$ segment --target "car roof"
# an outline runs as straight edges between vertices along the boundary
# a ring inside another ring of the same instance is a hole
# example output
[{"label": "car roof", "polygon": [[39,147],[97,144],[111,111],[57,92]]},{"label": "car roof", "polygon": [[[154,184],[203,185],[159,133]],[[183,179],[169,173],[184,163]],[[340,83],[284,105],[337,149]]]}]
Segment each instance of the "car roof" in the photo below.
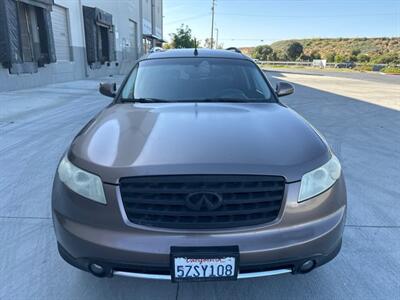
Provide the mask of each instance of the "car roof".
[{"label": "car roof", "polygon": [[202,48],[197,48],[197,56],[194,48],[190,48],[188,49],[172,49],[163,51],[159,51],[148,54],[144,56],[139,60],[146,60],[166,58],[186,58],[190,57],[213,58],[227,58],[234,59],[251,60],[250,58],[242,54],[242,53],[231,50],[218,50]]}]

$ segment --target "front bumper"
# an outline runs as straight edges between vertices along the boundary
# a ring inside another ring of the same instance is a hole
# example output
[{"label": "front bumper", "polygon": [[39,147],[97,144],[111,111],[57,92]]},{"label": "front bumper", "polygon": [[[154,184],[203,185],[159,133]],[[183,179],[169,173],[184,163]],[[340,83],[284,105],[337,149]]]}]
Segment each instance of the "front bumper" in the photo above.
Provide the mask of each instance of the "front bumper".
[{"label": "front bumper", "polygon": [[217,246],[238,245],[240,250],[239,278],[245,278],[272,275],[291,272],[299,274],[301,265],[308,260],[314,260],[317,267],[324,264],[336,256],[340,249],[346,213],[346,192],[343,177],[339,179],[331,189],[305,202],[297,203],[300,182],[287,184],[282,210],[277,220],[270,224],[223,230],[176,230],[144,227],[130,223],[126,218],[120,195],[118,185],[103,184],[108,202],[105,206],[86,199],[72,192],[56,177],[53,189],[53,218],[60,254],[69,263],[87,272],[91,263],[102,264],[107,270],[107,275],[118,275],[143,278],[170,279],[170,246]]}]

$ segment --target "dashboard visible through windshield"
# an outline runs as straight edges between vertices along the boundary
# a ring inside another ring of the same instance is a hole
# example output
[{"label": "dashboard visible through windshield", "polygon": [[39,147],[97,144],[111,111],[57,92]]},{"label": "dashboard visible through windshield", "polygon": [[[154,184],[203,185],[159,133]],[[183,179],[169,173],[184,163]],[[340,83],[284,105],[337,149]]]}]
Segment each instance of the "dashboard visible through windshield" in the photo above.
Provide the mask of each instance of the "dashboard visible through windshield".
[{"label": "dashboard visible through windshield", "polygon": [[251,62],[246,60],[215,58],[177,58],[145,60],[138,63],[130,75],[122,91],[120,98],[122,102],[127,101],[150,102],[269,102],[274,101],[271,90],[260,70]]}]

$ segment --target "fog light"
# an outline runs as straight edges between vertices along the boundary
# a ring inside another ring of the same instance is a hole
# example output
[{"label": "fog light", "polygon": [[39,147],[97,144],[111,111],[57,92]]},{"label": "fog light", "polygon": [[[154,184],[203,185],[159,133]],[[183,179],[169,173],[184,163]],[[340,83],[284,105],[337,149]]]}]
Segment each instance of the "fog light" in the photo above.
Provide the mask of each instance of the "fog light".
[{"label": "fog light", "polygon": [[306,273],[311,271],[315,266],[315,261],[313,260],[309,260],[305,262],[301,265],[300,270],[301,273]]},{"label": "fog light", "polygon": [[105,275],[105,268],[102,266],[94,263],[89,265],[89,269],[92,273],[93,274],[96,276],[97,276],[101,277]]}]

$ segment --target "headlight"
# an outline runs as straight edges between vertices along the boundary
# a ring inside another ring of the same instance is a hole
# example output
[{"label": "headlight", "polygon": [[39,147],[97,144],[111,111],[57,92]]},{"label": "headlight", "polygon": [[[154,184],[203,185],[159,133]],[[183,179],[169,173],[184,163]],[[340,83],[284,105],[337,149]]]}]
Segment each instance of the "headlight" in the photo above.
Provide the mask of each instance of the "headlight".
[{"label": "headlight", "polygon": [[303,175],[301,182],[301,186],[299,195],[298,202],[302,202],[319,194],[330,188],[336,181],[340,177],[341,171],[341,166],[339,160],[332,153],[332,158],[328,162],[322,166],[310,172]]},{"label": "headlight", "polygon": [[102,182],[99,176],[90,173],[80,169],[71,163],[67,158],[67,156],[65,156],[60,163],[58,169],[58,173],[60,180],[72,190],[82,196],[97,202],[104,204],[106,203]]}]

